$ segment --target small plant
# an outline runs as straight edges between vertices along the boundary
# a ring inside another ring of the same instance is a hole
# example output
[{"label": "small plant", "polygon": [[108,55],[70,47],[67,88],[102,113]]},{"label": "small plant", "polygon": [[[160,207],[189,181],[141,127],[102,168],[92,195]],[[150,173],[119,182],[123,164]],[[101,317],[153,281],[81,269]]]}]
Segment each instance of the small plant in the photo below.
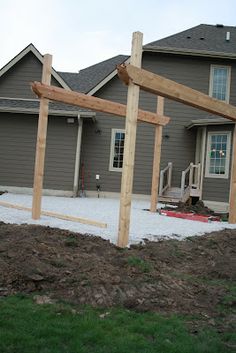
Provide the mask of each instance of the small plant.
[{"label": "small plant", "polygon": [[66,247],[67,246],[74,247],[78,247],[77,239],[74,237],[71,236],[67,238],[64,243]]},{"label": "small plant", "polygon": [[151,270],[151,264],[146,261],[138,257],[133,256],[129,256],[131,257],[128,257],[128,265],[134,267],[138,268],[141,271],[145,273],[150,272]]},{"label": "small plant", "polygon": [[65,267],[65,264],[62,259],[54,259],[50,261],[51,265],[55,267],[60,268]]}]

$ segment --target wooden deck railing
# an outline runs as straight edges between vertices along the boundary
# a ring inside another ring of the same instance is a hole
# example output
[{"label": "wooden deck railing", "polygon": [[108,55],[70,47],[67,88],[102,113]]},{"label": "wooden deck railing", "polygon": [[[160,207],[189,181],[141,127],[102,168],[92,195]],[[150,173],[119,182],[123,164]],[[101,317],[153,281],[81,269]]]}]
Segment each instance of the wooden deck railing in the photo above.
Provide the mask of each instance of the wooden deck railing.
[{"label": "wooden deck railing", "polygon": [[159,192],[159,196],[162,196],[165,191],[169,188],[171,187],[172,169],[172,164],[170,161],[167,166],[162,170],[160,172],[160,179]]},{"label": "wooden deck railing", "polygon": [[190,191],[192,188],[200,190],[200,174],[201,172],[200,163],[199,163],[195,165],[193,163],[189,163],[191,164],[183,171],[182,170],[181,185],[181,194],[182,198],[186,193],[190,193]]}]

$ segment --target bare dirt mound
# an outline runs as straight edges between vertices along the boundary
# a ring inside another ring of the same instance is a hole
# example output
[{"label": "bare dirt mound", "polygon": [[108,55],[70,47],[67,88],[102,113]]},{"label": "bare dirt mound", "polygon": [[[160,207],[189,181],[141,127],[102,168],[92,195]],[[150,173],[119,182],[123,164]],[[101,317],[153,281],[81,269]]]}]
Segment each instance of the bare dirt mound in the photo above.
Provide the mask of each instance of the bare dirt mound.
[{"label": "bare dirt mound", "polygon": [[0,223],[0,296],[5,296],[21,292],[26,293],[36,292],[46,294],[52,298],[68,300],[80,304],[90,304],[94,306],[122,306],[139,310],[150,310],[165,313],[198,314],[214,322],[214,318],[219,316],[219,308],[221,304],[227,305],[228,313],[222,314],[225,320],[232,320],[231,308],[236,304],[231,300],[226,303],[225,299],[229,293],[229,286],[236,278],[236,230],[226,230],[199,237],[193,237],[181,242],[176,240],[167,240],[156,242],[148,242],[144,245],[133,246],[129,249],[120,249],[99,237],[77,234],[68,231],[33,225],[13,225]]}]

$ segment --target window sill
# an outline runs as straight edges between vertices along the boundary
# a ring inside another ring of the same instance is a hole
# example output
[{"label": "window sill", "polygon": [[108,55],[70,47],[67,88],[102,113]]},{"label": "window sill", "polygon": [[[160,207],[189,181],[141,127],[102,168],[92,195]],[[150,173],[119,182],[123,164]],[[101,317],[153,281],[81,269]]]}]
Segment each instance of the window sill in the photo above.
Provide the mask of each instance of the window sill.
[{"label": "window sill", "polygon": [[228,179],[229,178],[228,175],[224,174],[226,175],[212,174],[207,174],[206,173],[205,178],[209,178],[213,179],[211,178],[216,179]]}]

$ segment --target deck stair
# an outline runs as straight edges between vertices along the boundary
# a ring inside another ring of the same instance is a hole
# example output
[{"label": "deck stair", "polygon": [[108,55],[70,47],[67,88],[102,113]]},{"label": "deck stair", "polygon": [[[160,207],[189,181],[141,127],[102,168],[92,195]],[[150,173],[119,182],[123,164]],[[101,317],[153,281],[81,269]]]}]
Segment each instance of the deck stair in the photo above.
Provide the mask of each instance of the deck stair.
[{"label": "deck stair", "polygon": [[[183,198],[181,194],[181,188],[179,187],[170,187],[161,195],[159,195],[159,201],[163,201],[173,203],[179,203],[177,202],[181,201],[183,202]],[[187,198],[188,200],[188,197]]]},{"label": "deck stair", "polygon": [[166,202],[174,203],[178,203],[179,201],[183,202],[187,202],[191,196],[200,197],[201,193],[201,184],[200,179],[201,168],[200,163],[195,165],[191,162],[189,165],[182,173],[181,178],[181,187],[174,187],[171,185],[173,165],[170,161],[166,168],[162,169],[160,173],[159,197],[159,201]]}]

